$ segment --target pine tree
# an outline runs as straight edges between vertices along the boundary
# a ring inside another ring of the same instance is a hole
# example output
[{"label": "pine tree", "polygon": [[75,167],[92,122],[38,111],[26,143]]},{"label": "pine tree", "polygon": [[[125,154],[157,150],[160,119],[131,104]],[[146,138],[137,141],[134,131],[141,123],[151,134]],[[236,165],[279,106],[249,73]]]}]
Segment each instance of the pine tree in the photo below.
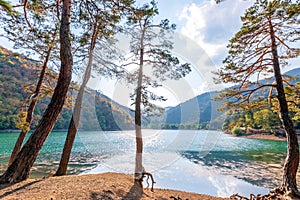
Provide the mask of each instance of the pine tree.
[{"label": "pine tree", "polygon": [[21,181],[26,179],[29,175],[30,170],[34,163],[44,143],[50,132],[51,132],[59,114],[61,111],[64,104],[71,79],[72,73],[73,62],[73,58],[71,50],[70,29],[70,17],[72,4],[72,0],[63,0],[62,3],[61,19],[60,28],[60,52],[61,66],[58,80],[51,101],[48,106],[44,113],[42,118],[35,130],[31,135],[28,140],[24,145],[19,153],[12,163],[7,169],[4,174],[0,176],[0,184],[7,183],[13,183]]},{"label": "pine tree", "polygon": [[[276,0],[272,1],[262,0],[256,0],[253,6],[247,9],[245,13],[241,18],[243,24],[241,28],[230,41],[228,46],[229,50],[229,55],[224,61],[224,66],[218,71],[219,79],[225,83],[232,83],[240,85],[225,92],[221,97],[227,97],[229,101],[228,106],[236,106],[246,108],[252,101],[256,101],[252,97],[255,92],[263,88],[271,88],[276,92],[279,108],[280,118],[286,133],[288,145],[287,155],[284,166],[284,170],[282,184],[283,191],[292,191],[294,195],[298,193],[296,181],[296,175],[299,163],[299,149],[298,140],[293,123],[290,118],[288,104],[284,89],[284,85],[286,81],[282,75],[281,68],[287,64],[288,60],[297,57],[300,51],[296,46],[295,42],[299,40],[299,4],[286,0]],[[267,84],[259,80],[268,76],[274,76],[276,82]]]},{"label": "pine tree", "polygon": [[[37,103],[41,98],[41,93],[52,93],[43,80],[46,79],[48,64],[57,61],[58,54],[58,45],[59,19],[56,15],[57,10],[56,5],[49,6],[49,2],[45,1],[38,4],[35,2],[27,1],[20,7],[24,8],[14,15],[9,15],[1,18],[5,32],[5,37],[14,43],[14,47],[21,49],[24,51],[25,49],[39,59],[38,65],[40,65],[41,69],[39,77],[33,91],[30,91],[29,97],[25,99],[23,104],[25,108],[21,107],[20,114],[25,116],[24,119],[18,126],[21,130],[15,145],[9,161],[10,165],[20,150],[27,133],[30,129],[31,124],[35,107]],[[48,21],[54,22],[49,25]]]},{"label": "pine tree", "polygon": [[[152,113],[157,113],[157,106],[150,101],[165,100],[164,96],[159,96],[152,92],[148,87],[156,88],[160,86],[160,83],[169,78],[177,80],[188,74],[191,70],[190,65],[187,63],[181,64],[178,58],[172,55],[171,50],[173,45],[168,36],[175,28],[175,24],[170,24],[168,20],[162,20],[160,24],[154,24],[153,17],[158,14],[158,9],[155,1],[151,1],[151,3],[143,5],[142,7],[133,9],[130,16],[129,15],[126,31],[130,36],[131,39],[130,48],[133,57],[123,66],[130,65],[137,67],[138,69],[129,75],[128,78],[129,83],[133,83],[136,89],[134,93],[131,97],[135,105],[135,120],[136,142],[135,180],[140,183],[141,183],[145,174],[150,174],[145,171],[142,162],[143,147],[142,128],[142,115],[141,106],[144,106],[144,111],[149,114]],[[151,71],[152,75],[144,73],[147,70]]]},{"label": "pine tree", "polygon": [[[116,24],[121,20],[121,16],[123,10],[130,6],[131,0],[117,6],[115,0],[101,2],[95,3],[97,2],[86,1],[85,4],[79,7],[80,10],[77,21],[78,27],[82,27],[83,31],[75,42],[78,47],[75,56],[88,60],[85,70],[82,83],[81,84],[76,99],[71,120],[70,121],[67,136],[64,147],[59,166],[55,175],[58,176],[65,175],[67,171],[67,167],[70,157],[72,148],[78,128],[80,118],[82,102],[86,86],[91,76],[93,63],[98,67],[105,68],[106,74],[122,73],[122,70],[118,70],[118,67],[105,59],[103,55],[102,56],[94,58],[96,46],[102,46],[102,48],[109,49],[108,46],[112,45],[107,41],[116,33]],[[110,56],[111,59],[114,56]]]}]

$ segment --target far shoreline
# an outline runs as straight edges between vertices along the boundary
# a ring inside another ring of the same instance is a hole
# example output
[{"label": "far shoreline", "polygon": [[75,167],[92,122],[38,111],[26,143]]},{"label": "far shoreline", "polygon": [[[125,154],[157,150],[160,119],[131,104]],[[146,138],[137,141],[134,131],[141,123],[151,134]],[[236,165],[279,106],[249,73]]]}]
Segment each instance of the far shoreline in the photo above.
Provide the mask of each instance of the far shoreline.
[{"label": "far shoreline", "polygon": [[[265,140],[282,141],[286,141],[286,137],[282,136],[277,136],[273,134],[259,133],[255,133],[249,134],[245,133],[239,136],[236,136],[231,133],[231,131],[222,131],[223,134],[227,134],[232,136],[237,137],[249,139],[258,139]],[[21,131],[17,129],[8,129],[6,130],[0,130],[0,134],[3,133],[18,133]],[[69,130],[65,129],[55,129],[51,131],[54,132],[66,132]],[[299,142],[300,140],[300,134],[299,136],[300,130],[296,130],[298,137]],[[164,130],[175,130],[173,129],[161,129]],[[94,131],[102,131],[100,130],[91,130]],[[209,130],[207,129],[199,129],[202,130]],[[34,131],[35,130],[31,130],[30,132]],[[84,131],[86,130],[82,130],[80,131]],[[193,130],[192,128],[191,130]]]},{"label": "far shoreline", "polygon": [[[286,141],[286,137],[281,137],[273,135],[259,134],[252,134],[250,135],[246,135],[236,136],[239,137],[249,139],[257,139],[266,140],[281,141]],[[299,136],[298,139],[299,141]]]},{"label": "far shoreline", "polygon": [[[233,131],[229,130],[223,131],[224,134],[228,134],[233,136],[236,137],[244,138],[249,139],[258,139],[265,140],[282,141],[286,141],[287,139],[285,135],[285,130],[282,128],[274,130],[276,131],[276,134],[270,131],[259,129],[257,129],[241,127],[240,128],[242,132],[240,135],[236,135],[231,132]],[[298,129],[296,129],[296,133],[298,138],[298,141],[300,141],[300,130]]]}]

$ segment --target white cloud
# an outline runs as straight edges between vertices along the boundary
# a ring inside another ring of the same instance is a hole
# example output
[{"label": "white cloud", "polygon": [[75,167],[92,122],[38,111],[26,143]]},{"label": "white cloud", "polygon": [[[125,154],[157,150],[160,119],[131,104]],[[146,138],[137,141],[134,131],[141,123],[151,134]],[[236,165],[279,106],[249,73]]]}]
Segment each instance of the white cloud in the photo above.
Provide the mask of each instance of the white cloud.
[{"label": "white cloud", "polygon": [[250,6],[253,1],[235,0],[229,0],[217,5],[214,0],[200,4],[196,4],[194,3],[185,7],[179,17],[179,21],[184,21],[184,24],[181,29],[181,33],[189,37],[198,43],[198,45],[206,51],[209,56],[215,63],[219,64],[223,59],[226,55],[226,48],[228,41],[239,29],[241,25],[240,16],[244,13],[246,8]]}]

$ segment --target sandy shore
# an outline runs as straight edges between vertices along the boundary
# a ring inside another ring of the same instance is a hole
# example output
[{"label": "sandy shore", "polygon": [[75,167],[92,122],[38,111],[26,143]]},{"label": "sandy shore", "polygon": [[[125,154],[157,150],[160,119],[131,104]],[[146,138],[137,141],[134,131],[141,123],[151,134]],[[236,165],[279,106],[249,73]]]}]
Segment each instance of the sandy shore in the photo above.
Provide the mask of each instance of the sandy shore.
[{"label": "sandy shore", "polygon": [[165,200],[175,199],[171,197],[176,197],[176,199],[203,200],[221,200],[226,198],[213,197],[211,196],[172,190],[154,188],[154,193],[150,189],[146,189],[142,192],[138,186],[133,184],[133,175],[128,175],[116,173],[103,173],[105,174],[90,175],[73,175],[58,177],[53,177],[42,179],[30,179],[10,186],[2,185],[0,187],[0,199],[54,199],[92,199],[115,200],[146,200],[150,199]]},{"label": "sandy shore", "polygon": [[259,139],[271,140],[282,141],[286,141],[286,138],[284,137],[279,137],[274,135],[258,134],[253,134],[249,135],[246,135],[238,136],[244,138]]}]

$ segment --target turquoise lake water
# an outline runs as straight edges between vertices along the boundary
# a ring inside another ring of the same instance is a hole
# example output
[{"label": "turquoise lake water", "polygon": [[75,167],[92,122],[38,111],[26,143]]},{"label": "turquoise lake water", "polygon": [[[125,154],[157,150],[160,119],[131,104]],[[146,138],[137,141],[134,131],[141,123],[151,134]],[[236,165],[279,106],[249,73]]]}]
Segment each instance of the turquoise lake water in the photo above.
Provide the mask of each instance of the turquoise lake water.
[{"label": "turquoise lake water", "polygon": [[[152,173],[157,183],[155,187],[176,189],[219,196],[228,197],[234,193],[249,196],[250,193],[259,193],[264,194],[268,192],[268,189],[280,185],[281,175],[286,149],[286,142],[252,139],[238,138],[216,131],[196,130],[198,131],[176,130],[143,130],[144,148],[143,163],[146,170]],[[133,173],[135,156],[135,138],[134,131],[116,131],[110,132],[97,131],[93,132],[79,132],[76,138],[68,171],[73,174],[96,173],[111,171],[126,173]],[[65,132],[52,132],[49,136],[32,170],[31,177],[38,177],[45,176],[56,169],[58,165],[66,134]],[[4,171],[8,161],[10,153],[19,133],[0,133],[0,173]]]}]

